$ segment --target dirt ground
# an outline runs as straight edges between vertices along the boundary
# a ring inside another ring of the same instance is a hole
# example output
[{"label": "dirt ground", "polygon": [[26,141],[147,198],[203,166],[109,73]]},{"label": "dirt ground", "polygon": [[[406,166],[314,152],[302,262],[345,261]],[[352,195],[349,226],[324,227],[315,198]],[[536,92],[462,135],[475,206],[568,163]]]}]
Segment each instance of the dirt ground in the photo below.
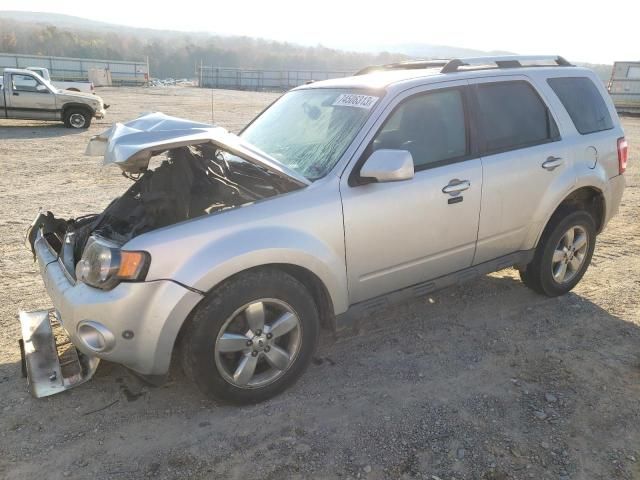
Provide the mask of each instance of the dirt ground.
[{"label": "dirt ground", "polygon": [[593,263],[575,291],[557,300],[536,295],[522,285],[515,270],[503,270],[457,289],[451,289],[379,312],[366,320],[358,334],[324,335],[316,359],[301,380],[289,391],[265,403],[247,407],[220,406],[207,400],[175,368],[167,385],[157,388],[146,386],[121,367],[103,362],[93,380],[77,389],[46,399],[32,399],[20,374],[17,311],[51,306],[34,263],[23,243],[24,232],[40,206],[66,217],[100,211],[130,183],[113,168],[99,167],[98,159],[82,156],[88,139],[115,121],[125,121],[143,112],[158,111],[210,122],[213,101],[214,122],[236,131],[277,96],[271,94],[206,90],[170,88],[153,90],[101,89],[104,100],[112,105],[105,120],[96,122],[88,132],[75,133],[57,124],[0,120],[0,478],[71,478],[124,479],[145,478],[419,478],[433,480],[472,479],[640,479],[640,118],[622,119],[632,148],[626,188],[620,213],[598,239]]}]

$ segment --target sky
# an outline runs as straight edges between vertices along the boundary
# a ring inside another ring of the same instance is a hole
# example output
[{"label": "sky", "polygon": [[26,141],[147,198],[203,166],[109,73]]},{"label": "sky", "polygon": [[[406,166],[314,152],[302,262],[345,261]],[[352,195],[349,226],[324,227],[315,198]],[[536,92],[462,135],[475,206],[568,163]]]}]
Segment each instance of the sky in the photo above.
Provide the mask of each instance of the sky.
[{"label": "sky", "polygon": [[465,1],[460,0],[418,1],[396,0],[386,2],[337,0],[196,1],[192,0],[169,1],[113,0],[106,2],[72,0],[20,0],[0,0],[0,10],[19,10],[60,13],[129,26],[252,36],[309,45],[323,45],[336,48],[359,49],[406,43],[423,43],[480,49],[510,51],[522,54],[559,54],[570,60],[595,63],[611,63],[615,60],[640,60],[640,0],[609,1],[541,0],[525,2],[519,1],[487,0]]}]

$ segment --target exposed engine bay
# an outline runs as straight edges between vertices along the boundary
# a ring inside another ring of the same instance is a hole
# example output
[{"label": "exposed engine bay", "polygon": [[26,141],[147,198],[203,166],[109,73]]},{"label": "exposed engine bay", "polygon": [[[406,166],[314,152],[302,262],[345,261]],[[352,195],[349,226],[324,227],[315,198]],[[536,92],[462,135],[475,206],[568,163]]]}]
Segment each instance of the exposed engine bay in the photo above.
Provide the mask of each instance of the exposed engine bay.
[{"label": "exposed engine bay", "polygon": [[[75,278],[75,267],[81,258],[90,238],[98,238],[115,247],[120,247],[129,240],[146,232],[295,190],[307,185],[311,182],[299,173],[289,169],[242,139],[222,128],[152,112],[126,123],[116,123],[112,127],[91,139],[86,151],[87,155],[102,156],[104,165],[117,165],[125,176],[134,182],[123,195],[113,200],[102,213],[91,214],[66,220],[57,218],[50,212],[40,213],[29,229],[28,238],[35,258],[34,244],[39,233],[44,237],[50,249],[56,254],[70,276]],[[150,167],[150,158],[165,155],[155,167]]]},{"label": "exposed engine bay", "polygon": [[[29,235],[32,246],[37,232],[40,228],[50,246],[61,256],[70,273],[81,256],[90,235],[97,235],[120,245],[143,233],[194,218],[251,203],[258,200],[297,189],[299,186],[260,167],[229,154],[209,144],[176,148],[168,151],[166,160],[154,169],[148,169],[138,174],[122,173],[135,182],[123,195],[113,200],[102,213],[88,215],[68,220],[56,219],[52,213],[41,214],[31,227]],[[73,252],[63,252],[63,244],[73,244]]]}]

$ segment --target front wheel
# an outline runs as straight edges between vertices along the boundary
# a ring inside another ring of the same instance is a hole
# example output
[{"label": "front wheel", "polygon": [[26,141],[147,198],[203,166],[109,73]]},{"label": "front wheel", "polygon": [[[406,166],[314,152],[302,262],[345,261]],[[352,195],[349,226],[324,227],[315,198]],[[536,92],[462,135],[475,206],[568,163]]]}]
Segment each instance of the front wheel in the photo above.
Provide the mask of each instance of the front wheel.
[{"label": "front wheel", "polygon": [[198,307],[183,337],[182,344],[182,361],[185,372],[206,395],[226,402],[242,404],[263,401],[281,392],[295,382],[307,367],[315,350],[319,333],[319,322],[316,304],[307,290],[298,280],[283,272],[276,270],[262,270],[237,275],[209,294]]},{"label": "front wheel", "polygon": [[552,218],[544,232],[531,263],[527,265],[525,270],[520,272],[520,276],[526,285],[536,291],[551,297],[565,294],[575,287],[585,273],[590,263],[595,246],[596,238],[596,227],[592,216],[587,211],[575,211],[563,216],[557,215]]},{"label": "front wheel", "polygon": [[82,129],[86,129],[91,125],[92,115],[88,110],[72,108],[68,110],[65,114],[64,119],[64,123],[67,128]]}]

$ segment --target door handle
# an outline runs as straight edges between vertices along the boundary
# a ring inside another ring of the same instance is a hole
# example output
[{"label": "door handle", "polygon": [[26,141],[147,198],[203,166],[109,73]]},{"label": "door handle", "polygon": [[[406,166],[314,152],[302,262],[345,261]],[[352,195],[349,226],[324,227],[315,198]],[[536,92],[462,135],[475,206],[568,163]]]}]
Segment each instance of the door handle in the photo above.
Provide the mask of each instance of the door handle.
[{"label": "door handle", "polygon": [[560,166],[564,163],[563,159],[560,157],[549,156],[546,160],[547,161],[543,162],[541,166],[545,169],[551,171]]},{"label": "door handle", "polygon": [[449,184],[442,188],[442,192],[451,196],[455,196],[466,190],[470,188],[471,184],[470,181],[466,180],[452,179]]}]

